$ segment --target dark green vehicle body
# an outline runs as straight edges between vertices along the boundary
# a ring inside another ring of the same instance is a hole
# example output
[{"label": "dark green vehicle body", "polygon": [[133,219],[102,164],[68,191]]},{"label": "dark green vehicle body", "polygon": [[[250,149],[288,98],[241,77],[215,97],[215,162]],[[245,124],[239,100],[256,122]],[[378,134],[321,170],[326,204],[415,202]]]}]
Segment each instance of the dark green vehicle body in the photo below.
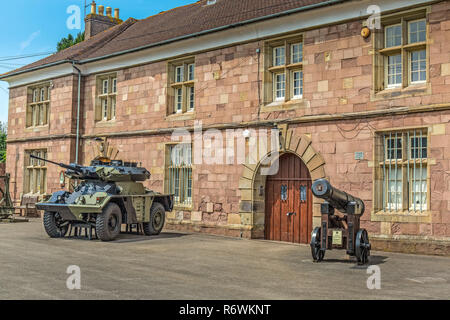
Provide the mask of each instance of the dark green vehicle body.
[{"label": "dark green vehicle body", "polygon": [[65,175],[71,179],[82,181],[73,192],[63,191],[54,192],[48,200],[37,204],[37,210],[44,210],[44,226],[50,237],[63,237],[71,225],[91,225],[96,231],[97,236],[104,241],[114,240],[120,232],[122,224],[130,225],[137,224],[142,224],[146,235],[154,235],[160,233],[164,225],[166,211],[173,211],[173,195],[162,194],[146,189],[141,182],[150,178],[150,173],[147,169],[138,167],[135,163],[125,163],[119,160],[107,161],[94,160],[89,167],[85,167],[73,164],[69,165],[55,163],[44,159],[40,159],[60,166],[66,169]]}]

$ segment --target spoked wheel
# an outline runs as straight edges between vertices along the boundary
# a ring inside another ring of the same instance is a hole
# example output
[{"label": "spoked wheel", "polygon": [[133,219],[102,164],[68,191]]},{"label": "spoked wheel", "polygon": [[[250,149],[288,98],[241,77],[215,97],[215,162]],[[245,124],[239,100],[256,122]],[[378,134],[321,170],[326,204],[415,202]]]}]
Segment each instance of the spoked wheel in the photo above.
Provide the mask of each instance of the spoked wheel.
[{"label": "spoked wheel", "polygon": [[319,262],[323,260],[325,252],[325,251],[321,249],[320,241],[321,237],[321,227],[317,227],[313,230],[312,234],[310,246],[311,246],[311,251],[313,259],[315,262]]},{"label": "spoked wheel", "polygon": [[363,265],[367,263],[369,259],[371,246],[369,242],[368,232],[364,229],[360,229],[362,230],[359,230],[356,236],[355,248],[355,252],[358,262],[359,265]]},{"label": "spoked wheel", "polygon": [[47,212],[47,210],[44,214],[43,220],[44,228],[47,234],[52,238],[61,238],[65,236],[68,230],[69,226],[69,222],[62,219],[59,213]]}]

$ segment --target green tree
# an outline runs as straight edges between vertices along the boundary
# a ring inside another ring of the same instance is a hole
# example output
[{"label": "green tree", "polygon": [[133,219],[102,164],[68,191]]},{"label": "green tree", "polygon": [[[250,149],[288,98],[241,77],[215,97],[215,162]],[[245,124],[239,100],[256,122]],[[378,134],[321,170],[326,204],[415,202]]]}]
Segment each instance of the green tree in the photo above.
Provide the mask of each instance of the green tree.
[{"label": "green tree", "polygon": [[57,50],[58,52],[68,48],[83,41],[84,41],[85,35],[84,37],[84,32],[79,32],[76,37],[75,39],[72,34],[70,34],[66,37],[61,39],[57,44]]},{"label": "green tree", "polygon": [[2,163],[6,162],[6,149],[7,131],[7,124],[3,123],[0,120],[0,163]]}]

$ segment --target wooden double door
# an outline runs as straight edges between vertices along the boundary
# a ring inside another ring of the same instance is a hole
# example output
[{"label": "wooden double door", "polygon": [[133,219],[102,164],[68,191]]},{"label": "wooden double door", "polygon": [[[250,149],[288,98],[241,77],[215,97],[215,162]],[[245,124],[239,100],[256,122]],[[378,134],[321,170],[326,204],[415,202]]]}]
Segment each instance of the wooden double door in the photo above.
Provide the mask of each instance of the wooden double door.
[{"label": "wooden double door", "polygon": [[293,154],[288,153],[280,157],[278,174],[267,177],[266,184],[265,215],[265,238],[269,240],[283,241],[297,243],[310,243],[312,227],[312,202],[311,179],[309,171],[306,166],[300,158]]}]

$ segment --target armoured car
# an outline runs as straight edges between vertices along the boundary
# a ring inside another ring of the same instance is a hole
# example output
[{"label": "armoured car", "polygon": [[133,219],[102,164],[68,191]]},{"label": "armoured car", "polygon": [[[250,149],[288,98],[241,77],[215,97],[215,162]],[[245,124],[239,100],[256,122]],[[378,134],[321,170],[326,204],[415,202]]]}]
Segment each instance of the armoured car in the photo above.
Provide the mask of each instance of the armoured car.
[{"label": "armoured car", "polygon": [[75,164],[58,163],[31,155],[32,158],[54,164],[66,169],[65,176],[80,183],[71,192],[63,190],[53,193],[49,199],[36,205],[37,209],[44,211],[43,221],[45,230],[49,236],[53,238],[64,237],[70,228],[82,226],[90,231],[94,230],[98,238],[103,241],[110,241],[116,239],[120,232],[123,224],[130,225],[142,224],[144,233],[149,236],[159,234],[163,228],[165,220],[165,213],[173,210],[173,195],[162,194],[145,188],[142,182],[150,178],[150,173],[147,169],[140,167],[135,163],[103,158],[93,160],[89,166],[82,166]]}]

